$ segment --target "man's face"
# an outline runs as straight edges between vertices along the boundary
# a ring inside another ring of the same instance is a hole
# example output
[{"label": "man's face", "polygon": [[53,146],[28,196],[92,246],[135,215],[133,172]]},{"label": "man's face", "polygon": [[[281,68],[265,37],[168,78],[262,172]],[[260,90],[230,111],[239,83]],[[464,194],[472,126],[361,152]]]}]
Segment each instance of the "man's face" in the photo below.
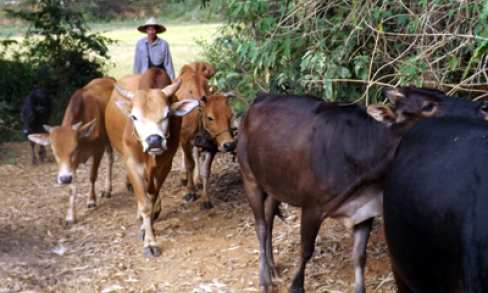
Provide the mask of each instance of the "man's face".
[{"label": "man's face", "polygon": [[148,36],[148,37],[150,40],[154,40],[156,37],[156,28],[153,26],[149,26],[146,28],[146,32]]}]

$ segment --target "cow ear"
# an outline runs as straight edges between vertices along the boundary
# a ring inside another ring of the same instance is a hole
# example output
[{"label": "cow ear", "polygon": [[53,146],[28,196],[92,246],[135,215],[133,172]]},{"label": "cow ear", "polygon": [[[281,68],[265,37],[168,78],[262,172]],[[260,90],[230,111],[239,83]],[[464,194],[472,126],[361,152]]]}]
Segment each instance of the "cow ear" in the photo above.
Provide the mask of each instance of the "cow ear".
[{"label": "cow ear", "polygon": [[393,106],[394,107],[405,98],[405,96],[403,92],[396,88],[385,88],[383,91],[383,95],[386,96]]},{"label": "cow ear", "polygon": [[218,89],[219,88],[215,85],[210,85],[209,92],[210,95],[212,95],[216,93]]},{"label": "cow ear", "polygon": [[175,103],[171,106],[171,114],[178,116],[183,116],[187,114],[193,110],[195,108],[199,106],[199,101],[192,99],[186,99],[179,102]]},{"label": "cow ear", "polygon": [[372,104],[374,105],[369,105],[367,108],[367,113],[373,118],[379,122],[384,124],[388,126],[390,126],[395,123],[398,122],[398,116],[394,111],[394,110],[382,104]]},{"label": "cow ear", "polygon": [[47,146],[51,143],[50,136],[49,134],[30,134],[29,136],[28,134],[28,139],[38,144],[43,146]]},{"label": "cow ear", "polygon": [[48,125],[43,125],[43,127],[46,131],[46,132],[50,133],[51,132],[53,127]]},{"label": "cow ear", "polygon": [[90,133],[94,130],[96,123],[97,119],[93,119],[93,120],[85,124],[79,129],[78,134],[78,138],[86,137],[90,135]]}]

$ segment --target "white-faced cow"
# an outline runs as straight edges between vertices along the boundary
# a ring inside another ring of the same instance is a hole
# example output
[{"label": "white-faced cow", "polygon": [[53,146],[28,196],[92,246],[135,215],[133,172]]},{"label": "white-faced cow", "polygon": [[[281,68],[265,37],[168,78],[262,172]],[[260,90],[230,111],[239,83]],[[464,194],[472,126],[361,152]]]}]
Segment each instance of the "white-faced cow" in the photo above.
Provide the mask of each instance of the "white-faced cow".
[{"label": "white-faced cow", "polygon": [[29,134],[29,139],[41,145],[47,145],[51,144],[59,169],[57,180],[59,184],[70,184],[72,193],[65,223],[69,226],[77,221],[74,208],[78,185],[76,173],[78,166],[92,157],[93,161],[89,173],[89,189],[87,203],[87,208],[96,208],[95,182],[97,177],[99,165],[105,151],[107,158],[107,172],[104,190],[101,197],[110,197],[111,187],[112,149],[105,128],[105,110],[110,98],[115,79],[107,77],[93,80],[87,85],[73,94],[66,111],[61,125],[52,127],[45,125],[44,127],[49,134]]},{"label": "white-faced cow", "polygon": [[334,102],[329,103],[306,96],[286,96],[275,94],[260,95],[244,116],[240,124],[237,152],[241,168],[246,195],[255,217],[257,235],[259,240],[261,257],[260,284],[262,292],[272,292],[271,273],[278,273],[272,255],[272,225],[278,206],[282,202],[302,208],[301,222],[300,263],[289,292],[304,292],[304,273],[306,264],[314,252],[315,240],[322,222],[327,217],[337,219],[348,228],[353,228],[354,239],[353,258],[355,270],[355,293],[365,293],[364,270],[366,259],[366,247],[374,217],[382,214],[382,196],[385,171],[392,160],[397,146],[405,132],[419,120],[435,116],[452,115],[485,118],[488,109],[484,103],[446,96],[439,92],[411,87],[389,88],[384,92],[393,105],[392,109],[382,105],[371,105],[367,110],[359,105],[348,105]]},{"label": "white-faced cow", "polygon": [[118,82],[106,112],[107,119],[106,124],[111,141],[115,149],[123,155],[127,166],[128,175],[138,201],[138,219],[140,223],[140,239],[144,241],[144,256],[149,257],[156,257],[160,255],[161,251],[155,240],[153,224],[161,210],[159,191],[172,166],[172,161],[177,149],[181,126],[181,116],[185,115],[199,105],[196,100],[183,100],[179,102],[172,96],[179,86],[181,82],[167,86],[162,89],[138,89],[142,75],[136,74],[123,76]]},{"label": "white-faced cow", "polygon": [[[198,159],[200,155],[199,149],[194,147],[196,138],[202,140],[211,146],[216,145],[215,149],[208,150],[205,155],[205,161],[201,173],[203,180],[203,201],[201,204],[201,209],[208,209],[212,207],[208,193],[208,181],[210,177],[210,171],[212,162],[216,151],[222,151],[227,152],[234,151],[236,145],[230,128],[231,111],[228,105],[228,98],[235,95],[231,93],[219,93],[213,94],[215,89],[209,85],[209,81],[203,73],[207,71],[200,68],[193,63],[192,65],[200,71],[196,71],[190,66],[184,66],[180,74],[174,81],[182,80],[182,84],[176,94],[179,100],[186,99],[192,99],[200,103],[198,110],[193,111],[184,117],[182,127],[180,138],[180,144],[183,150],[184,156],[183,167],[181,171],[181,178],[184,185],[187,184],[187,190],[186,201],[192,201],[196,199],[195,190],[195,185],[200,185],[200,171]],[[197,158],[196,162],[193,158]]]},{"label": "white-faced cow", "polygon": [[[19,110],[22,121],[22,133],[27,136],[27,135],[37,133],[44,133],[45,131],[42,125],[48,125],[52,110],[51,99],[49,95],[44,91],[40,89],[36,89],[28,94],[26,98],[24,99],[23,104]],[[35,152],[35,143],[30,140],[30,144],[32,153],[32,164],[36,165],[38,161]],[[38,153],[39,161],[44,163],[45,153],[45,147],[40,144]]]},{"label": "white-faced cow", "polygon": [[438,292],[453,293],[462,292],[469,293],[488,292],[488,174],[486,170],[488,163],[488,123],[482,120],[453,117],[442,117],[423,121],[413,127],[402,139],[393,162],[386,175],[384,194],[384,224],[389,253],[399,293],[425,293]]}]

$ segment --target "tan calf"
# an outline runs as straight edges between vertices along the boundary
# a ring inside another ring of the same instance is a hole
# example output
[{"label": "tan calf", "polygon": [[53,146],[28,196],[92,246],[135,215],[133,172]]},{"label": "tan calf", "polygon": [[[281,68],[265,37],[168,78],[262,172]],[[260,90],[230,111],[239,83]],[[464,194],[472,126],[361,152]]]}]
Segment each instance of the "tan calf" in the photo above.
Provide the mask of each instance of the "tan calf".
[{"label": "tan calf", "polygon": [[[202,71],[196,72],[189,66],[184,66],[180,74],[175,80],[182,80],[182,85],[175,95],[180,99],[193,99],[200,102],[200,107],[184,117],[182,127],[180,138],[180,144],[183,150],[184,156],[183,167],[181,171],[181,179],[184,185],[187,184],[187,190],[186,201],[192,201],[196,199],[195,192],[195,185],[201,185],[200,176],[199,159],[199,149],[194,147],[194,141],[197,136],[203,137],[208,141],[215,143],[219,151],[229,152],[234,150],[236,145],[230,129],[230,124],[231,112],[227,101],[229,97],[234,96],[232,93],[226,94],[221,93],[212,95],[215,90],[208,85],[208,80],[204,75]],[[203,200],[200,207],[202,209],[208,209],[212,207],[208,193],[208,182],[211,164],[215,155],[215,150],[206,152],[205,157],[205,161],[201,171],[203,182]]]},{"label": "tan calf", "polygon": [[107,154],[107,172],[104,190],[101,197],[110,197],[111,187],[112,149],[105,128],[105,110],[110,98],[115,78],[103,78],[94,80],[73,95],[67,108],[61,125],[52,127],[45,125],[44,127],[49,134],[32,134],[28,136],[30,140],[42,145],[47,145],[51,144],[59,169],[57,180],[59,184],[70,184],[72,191],[69,207],[65,221],[66,225],[70,225],[76,222],[74,206],[77,193],[77,182],[76,171],[79,165],[86,162],[92,156],[93,160],[89,173],[89,189],[87,203],[87,208],[96,208],[95,185],[99,165],[104,152]]},{"label": "tan calf", "polygon": [[178,88],[181,82],[168,86],[163,89],[137,89],[143,75],[135,74],[122,77],[117,84],[106,112],[107,118],[106,124],[109,135],[114,147],[124,156],[128,171],[128,175],[138,201],[138,218],[140,222],[140,239],[144,241],[144,256],[149,257],[158,257],[162,252],[156,243],[153,226],[154,219],[158,216],[162,206],[158,202],[160,189],[172,166],[172,160],[177,149],[182,120],[180,116],[185,115],[199,105],[195,100],[183,100],[179,102],[173,102],[171,97]]}]

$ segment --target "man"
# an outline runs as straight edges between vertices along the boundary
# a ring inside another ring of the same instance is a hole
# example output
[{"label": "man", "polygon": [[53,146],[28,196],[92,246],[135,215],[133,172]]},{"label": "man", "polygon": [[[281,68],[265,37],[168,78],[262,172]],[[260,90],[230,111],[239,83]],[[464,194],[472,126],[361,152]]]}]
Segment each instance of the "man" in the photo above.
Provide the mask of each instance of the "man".
[{"label": "man", "polygon": [[166,28],[162,25],[157,23],[154,17],[151,17],[145,24],[138,27],[139,31],[147,34],[147,36],[137,41],[133,69],[133,73],[143,73],[148,69],[152,67],[157,67],[166,71],[171,79],[172,81],[174,78],[174,74],[171,56],[168,44],[165,40],[157,37],[157,34],[165,32]]}]

